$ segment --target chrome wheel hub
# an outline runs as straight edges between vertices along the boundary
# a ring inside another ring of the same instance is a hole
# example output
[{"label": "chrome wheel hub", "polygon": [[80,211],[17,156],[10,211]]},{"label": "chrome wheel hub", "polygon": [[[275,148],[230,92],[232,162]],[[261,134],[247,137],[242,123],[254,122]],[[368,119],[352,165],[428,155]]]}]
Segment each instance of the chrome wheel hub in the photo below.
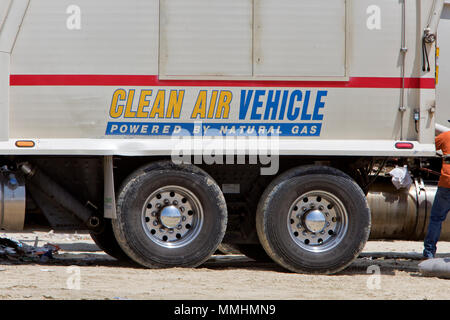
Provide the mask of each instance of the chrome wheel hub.
[{"label": "chrome wheel hub", "polygon": [[172,205],[170,206],[164,207],[161,211],[160,215],[160,219],[161,223],[165,228],[172,229],[179,225],[182,219],[182,215],[180,211],[176,206]]},{"label": "chrome wheel hub", "polygon": [[196,196],[188,189],[178,186],[167,186],[158,189],[147,198],[142,210],[142,221],[144,229],[148,237],[156,243],[164,247],[173,248],[181,247],[189,243],[198,235],[203,223],[203,210],[200,202]]},{"label": "chrome wheel hub", "polygon": [[310,191],[302,195],[294,201],[289,210],[287,226],[291,236],[297,245],[308,251],[315,252],[322,252],[330,250],[339,244],[347,232],[348,224],[347,212],[342,202],[334,195],[325,191]]},{"label": "chrome wheel hub", "polygon": [[304,217],[304,224],[306,228],[309,232],[315,233],[319,233],[324,230],[324,229],[326,225],[326,217],[324,213],[318,210],[314,210],[307,212]]}]

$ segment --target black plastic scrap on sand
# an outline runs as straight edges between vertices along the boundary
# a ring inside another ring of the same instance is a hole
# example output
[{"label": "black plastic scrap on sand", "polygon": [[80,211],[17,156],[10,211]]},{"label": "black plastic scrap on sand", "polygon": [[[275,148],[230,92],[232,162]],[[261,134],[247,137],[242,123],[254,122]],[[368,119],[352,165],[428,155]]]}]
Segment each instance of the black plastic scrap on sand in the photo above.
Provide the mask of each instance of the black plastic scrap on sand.
[{"label": "black plastic scrap on sand", "polygon": [[19,241],[14,240],[6,238],[0,238],[0,259],[6,259],[16,261],[33,261],[46,262],[51,259],[53,259],[53,254],[58,252],[61,249],[56,245],[48,243],[42,247],[37,247],[28,245]]}]

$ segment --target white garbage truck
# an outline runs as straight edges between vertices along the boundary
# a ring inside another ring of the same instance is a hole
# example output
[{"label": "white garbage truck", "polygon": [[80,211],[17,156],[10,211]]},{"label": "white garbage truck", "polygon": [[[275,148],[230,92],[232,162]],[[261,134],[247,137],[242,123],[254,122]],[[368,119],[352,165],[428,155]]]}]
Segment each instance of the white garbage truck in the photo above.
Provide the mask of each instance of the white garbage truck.
[{"label": "white garbage truck", "polygon": [[[194,267],[203,263],[216,251],[220,243],[231,244],[250,257],[271,260],[294,272],[331,274],[346,268],[360,253],[368,239],[422,240],[425,234],[442,160],[436,153],[434,142],[436,130],[447,130],[449,105],[436,103],[438,25],[444,6],[444,0],[126,0],[0,0],[0,145],[1,189],[0,226],[7,231],[43,223],[55,230],[88,230],[98,245],[110,255],[152,268]],[[450,223],[444,224],[441,240],[450,240]],[[396,169],[396,187],[390,173]]]}]

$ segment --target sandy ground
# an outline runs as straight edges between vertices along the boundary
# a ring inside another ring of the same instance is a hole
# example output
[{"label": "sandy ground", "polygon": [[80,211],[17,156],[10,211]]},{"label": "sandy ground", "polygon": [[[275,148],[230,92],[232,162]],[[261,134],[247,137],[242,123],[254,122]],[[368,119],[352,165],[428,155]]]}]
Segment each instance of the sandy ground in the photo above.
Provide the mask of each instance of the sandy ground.
[{"label": "sandy ground", "polygon": [[[62,249],[52,262],[45,264],[41,264],[0,260],[0,299],[177,299],[248,299],[252,300],[271,299],[450,299],[450,280],[422,277],[418,270],[423,243],[400,241],[370,241],[361,256],[348,268],[337,275],[325,276],[294,274],[286,271],[274,264],[257,262],[240,255],[224,256],[214,256],[201,267],[194,269],[180,269],[150,270],[114,260],[98,249],[87,234],[58,234],[36,231],[23,233],[0,233],[0,237],[7,237],[33,244],[37,235],[40,246],[48,242],[59,244]],[[450,242],[440,242],[438,252],[440,257],[450,257]],[[372,270],[379,270],[381,275],[374,274]]]}]

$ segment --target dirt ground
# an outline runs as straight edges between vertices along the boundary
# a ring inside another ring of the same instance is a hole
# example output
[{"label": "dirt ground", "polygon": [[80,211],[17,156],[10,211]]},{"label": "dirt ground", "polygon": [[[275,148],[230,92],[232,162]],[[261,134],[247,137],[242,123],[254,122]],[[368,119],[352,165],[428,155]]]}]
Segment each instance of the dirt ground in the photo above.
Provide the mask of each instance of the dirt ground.
[{"label": "dirt ground", "polygon": [[[100,251],[87,234],[66,234],[32,231],[21,233],[0,233],[0,237],[8,237],[33,245],[37,236],[39,246],[49,242],[57,244],[62,248],[54,260],[47,263],[21,262],[5,260],[0,260],[0,299],[110,299],[114,300],[139,299],[193,299],[197,300],[210,299],[246,299],[253,300],[278,299],[450,299],[450,280],[422,277],[418,270],[422,248],[422,242],[392,241],[370,241],[361,256],[347,269],[336,275],[328,276],[295,274],[286,271],[275,264],[256,262],[241,255],[221,256],[214,256],[201,267],[194,269],[174,269],[154,270],[144,269],[129,263],[119,262]],[[450,242],[440,242],[438,252],[440,257],[450,257]],[[378,269],[382,274],[375,274]]]}]

